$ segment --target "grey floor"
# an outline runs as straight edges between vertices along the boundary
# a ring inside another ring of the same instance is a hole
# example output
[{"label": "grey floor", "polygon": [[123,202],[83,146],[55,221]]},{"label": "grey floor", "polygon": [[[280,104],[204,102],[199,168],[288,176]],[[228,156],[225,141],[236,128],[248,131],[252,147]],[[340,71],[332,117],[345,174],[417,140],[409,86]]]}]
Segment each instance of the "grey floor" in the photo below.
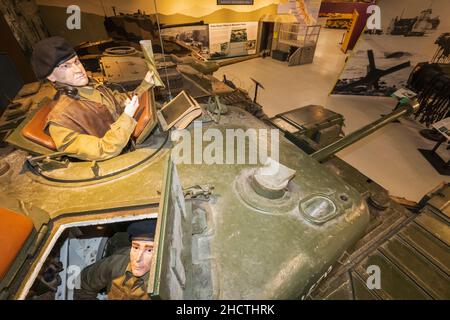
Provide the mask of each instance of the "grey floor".
[{"label": "grey floor", "polygon": [[[266,89],[259,92],[258,101],[264,108],[265,112],[270,116],[311,104],[319,104],[344,115],[346,122],[345,133],[348,134],[377,119],[381,114],[385,114],[392,110],[396,103],[395,99],[391,98],[344,96],[329,96],[331,91],[345,64],[346,56],[340,49],[340,43],[344,31],[336,30],[322,29],[314,62],[308,65],[289,67],[285,63],[268,58],[260,58],[221,68],[215,75],[220,80],[224,74],[238,86],[245,89],[253,96],[254,86],[250,76],[262,83]],[[440,175],[422,156],[417,150],[418,148],[431,149],[434,143],[421,137],[418,131],[423,128],[413,120],[406,119],[398,123],[390,124],[380,131],[339,153],[338,156],[387,189],[392,195],[414,201],[418,201],[427,193],[443,182],[450,182],[450,177]]]}]

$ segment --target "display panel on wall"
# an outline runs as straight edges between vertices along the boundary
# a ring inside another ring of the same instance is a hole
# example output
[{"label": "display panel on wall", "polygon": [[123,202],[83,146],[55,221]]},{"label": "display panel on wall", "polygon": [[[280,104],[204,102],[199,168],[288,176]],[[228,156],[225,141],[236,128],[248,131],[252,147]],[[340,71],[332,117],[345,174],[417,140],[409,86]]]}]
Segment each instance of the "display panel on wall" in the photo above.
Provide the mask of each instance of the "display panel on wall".
[{"label": "display panel on wall", "polygon": [[210,52],[210,59],[218,59],[255,54],[256,52],[258,28],[258,22],[244,22],[240,23],[233,23],[211,24],[209,26]]},{"label": "display panel on wall", "polygon": [[217,0],[217,5],[252,5],[254,4],[254,0]]},{"label": "display panel on wall", "polygon": [[405,87],[412,70],[418,63],[431,61],[439,47],[436,42],[445,33],[450,32],[450,8],[448,0],[434,0],[431,4],[422,0],[380,0],[379,4],[382,13],[381,30],[363,34],[353,51],[331,94],[378,96],[389,96],[399,88]]},{"label": "display panel on wall", "polygon": [[209,58],[209,44],[208,25],[198,25],[196,26],[191,26],[175,27],[165,28],[161,30],[161,34],[165,37],[171,38],[175,40],[178,40],[195,50],[205,58]]}]

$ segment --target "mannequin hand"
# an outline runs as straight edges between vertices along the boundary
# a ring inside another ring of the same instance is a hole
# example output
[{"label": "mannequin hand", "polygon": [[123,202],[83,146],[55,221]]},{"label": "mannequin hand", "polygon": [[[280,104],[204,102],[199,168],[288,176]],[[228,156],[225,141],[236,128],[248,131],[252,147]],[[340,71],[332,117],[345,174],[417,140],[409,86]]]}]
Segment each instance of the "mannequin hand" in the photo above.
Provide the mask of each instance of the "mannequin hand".
[{"label": "mannequin hand", "polygon": [[148,71],[144,79],[146,82],[153,86],[154,86],[155,83],[153,77],[154,75],[152,71]]},{"label": "mannequin hand", "polygon": [[139,101],[137,96],[135,94],[130,102],[129,98],[128,100],[127,98],[126,105],[124,110],[124,114],[125,113],[131,117],[135,117],[134,116],[139,106]]}]

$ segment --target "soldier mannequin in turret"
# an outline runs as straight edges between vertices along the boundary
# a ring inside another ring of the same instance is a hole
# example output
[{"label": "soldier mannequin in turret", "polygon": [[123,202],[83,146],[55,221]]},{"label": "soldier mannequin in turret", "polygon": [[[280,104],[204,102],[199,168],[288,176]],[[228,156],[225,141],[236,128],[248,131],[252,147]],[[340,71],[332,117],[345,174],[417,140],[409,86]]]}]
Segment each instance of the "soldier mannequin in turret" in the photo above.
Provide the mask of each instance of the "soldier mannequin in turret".
[{"label": "soldier mannequin in turret", "polygon": [[101,290],[106,289],[107,295],[109,300],[148,300],[149,298],[147,291],[150,267],[153,258],[154,238],[154,232],[156,225],[156,220],[145,220],[130,224],[127,231],[131,242],[131,248],[125,248],[120,250],[116,253],[89,266],[82,271],[80,277],[80,289],[75,290],[75,300],[91,300],[95,299]]},{"label": "soldier mannequin in turret", "polygon": [[139,106],[138,96],[154,86],[153,74],[150,70],[141,84],[135,91],[136,95],[131,99],[123,92],[114,91],[88,77],[84,68],[71,45],[63,37],[51,37],[38,42],[34,48],[31,62],[37,76],[41,80],[48,79],[58,91],[54,99],[52,110],[48,115],[46,128],[54,141],[58,151],[65,152],[84,160],[104,160],[119,155],[127,144],[136,124],[134,116]]}]

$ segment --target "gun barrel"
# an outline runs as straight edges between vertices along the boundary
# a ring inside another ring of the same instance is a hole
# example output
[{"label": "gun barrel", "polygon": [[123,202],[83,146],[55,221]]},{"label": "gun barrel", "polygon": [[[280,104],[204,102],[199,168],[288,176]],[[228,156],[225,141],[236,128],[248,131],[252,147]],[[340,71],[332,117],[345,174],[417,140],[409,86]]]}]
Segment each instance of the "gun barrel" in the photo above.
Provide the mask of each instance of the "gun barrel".
[{"label": "gun barrel", "polygon": [[414,103],[401,106],[397,108],[391,113],[368,125],[329,145],[317,151],[311,155],[312,158],[320,162],[323,162],[340,151],[377,131],[388,124],[396,120],[405,115],[408,115],[418,110],[420,103],[414,101]]},{"label": "gun barrel", "polygon": [[250,55],[242,57],[230,58],[219,61],[216,63],[220,66],[218,67],[222,67],[234,64],[261,57],[262,55],[262,53],[257,53],[259,54]]}]

